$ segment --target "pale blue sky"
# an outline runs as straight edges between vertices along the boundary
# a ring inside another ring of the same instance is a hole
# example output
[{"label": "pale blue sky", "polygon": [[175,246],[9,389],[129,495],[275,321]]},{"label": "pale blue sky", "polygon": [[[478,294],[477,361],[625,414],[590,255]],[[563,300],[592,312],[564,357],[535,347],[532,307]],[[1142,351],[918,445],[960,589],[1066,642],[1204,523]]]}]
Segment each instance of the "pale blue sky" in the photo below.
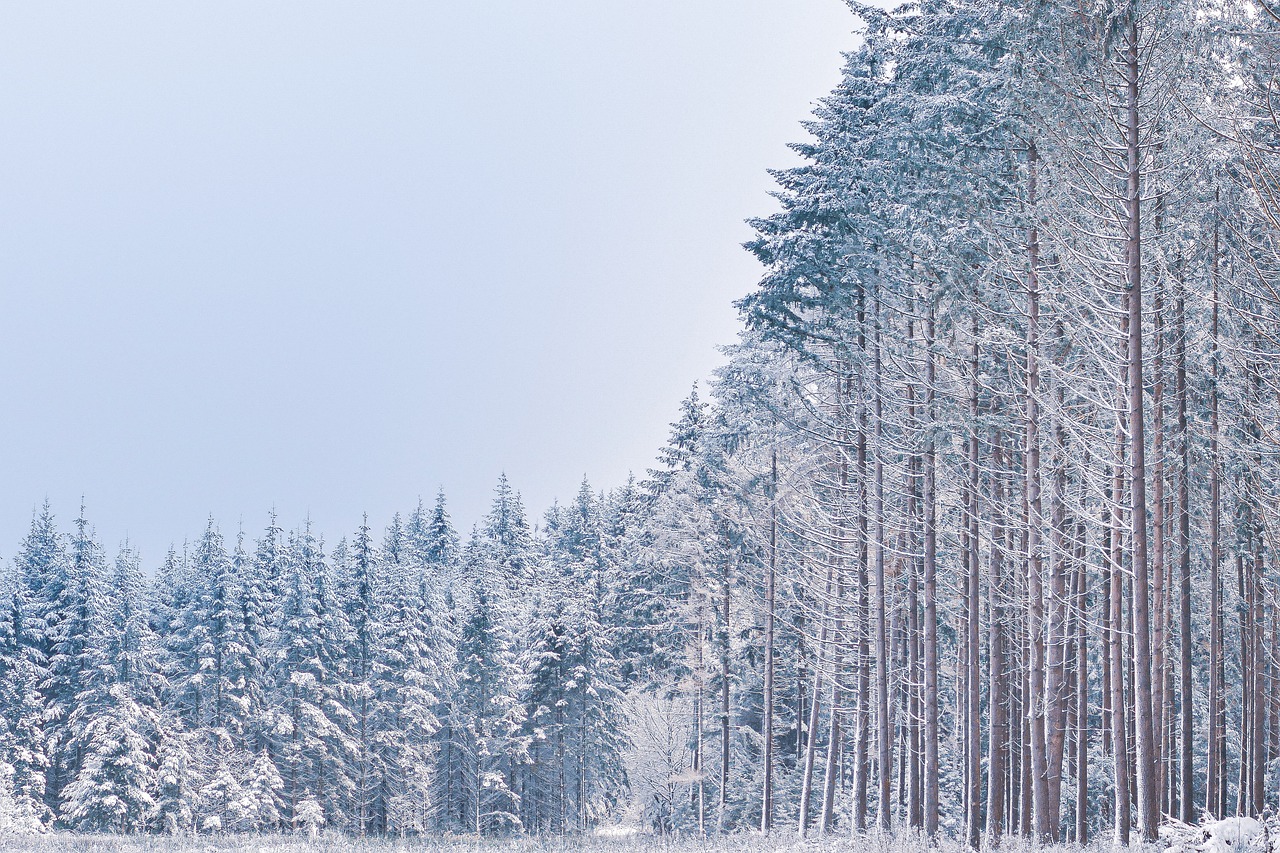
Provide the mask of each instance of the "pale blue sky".
[{"label": "pale blue sky", "polygon": [[554,498],[571,498],[583,474],[602,487],[648,467],[687,388],[712,370],[738,327],[731,301],[751,289],[759,270],[739,244],[750,235],[742,219],[772,210],[766,169],[795,163],[785,144],[797,139],[813,102],[833,87],[856,22],[840,0],[418,0],[414,2],[220,2],[9,3],[0,6],[0,396],[0,554],[10,557],[45,495],[68,527],[82,494],[109,550],[129,534],[153,567],[171,540],[199,534],[210,511],[231,534],[240,520],[256,536],[273,504],[287,527],[309,515],[332,543],[367,511],[378,526],[444,485],[461,528],[482,515],[503,469],[537,516]]}]

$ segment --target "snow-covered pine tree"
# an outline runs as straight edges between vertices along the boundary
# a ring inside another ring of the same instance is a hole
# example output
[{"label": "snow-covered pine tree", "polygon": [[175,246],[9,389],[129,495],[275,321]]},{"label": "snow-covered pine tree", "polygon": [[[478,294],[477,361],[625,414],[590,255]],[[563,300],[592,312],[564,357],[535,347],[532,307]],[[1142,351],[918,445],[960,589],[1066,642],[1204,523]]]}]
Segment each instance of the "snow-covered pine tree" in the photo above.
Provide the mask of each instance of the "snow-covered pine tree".
[{"label": "snow-covered pine tree", "polygon": [[9,772],[5,784],[12,790],[11,818],[16,827],[45,827],[51,823],[53,815],[45,801],[46,776],[48,761],[43,734],[43,698],[40,688],[47,676],[46,662],[39,648],[39,638],[31,633],[27,615],[32,609],[28,590],[18,581],[10,592],[8,606],[0,622],[0,730],[0,759]]},{"label": "snow-covered pine tree", "polygon": [[500,477],[490,509],[481,526],[487,552],[486,569],[492,577],[487,581],[491,596],[501,596],[503,615],[518,620],[521,603],[526,600],[525,594],[535,578],[534,554],[531,531],[520,495],[514,491],[504,473]]},{"label": "snow-covered pine tree", "polygon": [[[48,678],[44,686],[47,699],[45,733],[51,758],[47,796],[54,800],[60,816],[64,800],[63,789],[80,774],[85,754],[85,724],[99,713],[104,695],[101,688],[113,680],[111,663],[108,659],[111,602],[108,595],[106,559],[101,547],[94,538],[82,507],[61,577],[45,585],[46,590],[56,589],[58,595],[49,602],[46,620],[52,627]],[[99,704],[94,707],[83,707],[82,701],[92,696]]]},{"label": "snow-covered pine tree", "polygon": [[[81,688],[68,722],[74,737],[70,745],[78,759],[77,773],[62,792],[63,805],[60,818],[67,825],[82,831],[135,833],[149,827],[155,811],[157,787],[156,760],[154,749],[158,698],[163,687],[158,662],[158,646],[147,618],[151,610],[138,556],[126,544],[117,558],[108,594],[103,577],[94,582],[103,587],[99,606],[103,608],[101,633],[87,636],[96,649],[86,649]],[[82,547],[83,530],[72,553],[77,555]]]},{"label": "snow-covered pine tree", "polygon": [[373,735],[375,749],[382,762],[378,793],[378,831],[397,834],[423,834],[431,826],[438,737],[441,727],[436,715],[452,675],[454,647],[447,631],[442,629],[443,614],[428,593],[428,579],[402,567],[388,573],[385,592],[383,623],[374,659],[372,686],[378,702]]},{"label": "snow-covered pine tree", "polygon": [[157,784],[155,828],[165,835],[187,835],[197,830],[196,819],[200,789],[204,782],[197,758],[197,736],[185,730],[182,716],[174,711],[165,711],[159,718],[157,730]]},{"label": "snow-covered pine tree", "polygon": [[274,657],[273,682],[280,709],[274,733],[277,742],[275,751],[284,785],[285,821],[292,826],[302,819],[301,804],[308,801],[317,802],[329,824],[344,827],[353,788],[349,764],[356,747],[350,735],[354,720],[343,699],[347,687],[343,656],[350,641],[350,628],[336,598],[336,579],[319,543],[308,525],[292,536],[283,577],[281,624]]},{"label": "snow-covered pine tree", "polygon": [[474,580],[460,623],[457,653],[457,683],[450,712],[450,755],[456,757],[459,782],[456,813],[449,816],[450,829],[484,834],[507,833],[521,830],[520,804],[514,787],[518,770],[527,759],[527,743],[522,731],[523,714],[519,699],[520,675],[510,637],[480,579]]},{"label": "snow-covered pine tree", "polygon": [[353,642],[347,655],[347,666],[350,672],[351,690],[347,700],[354,719],[353,736],[356,748],[352,778],[354,786],[353,818],[358,834],[386,832],[386,806],[383,779],[386,774],[383,756],[378,748],[378,726],[383,715],[380,708],[381,698],[375,690],[375,673],[378,657],[386,631],[385,580],[375,553],[366,514],[356,533],[349,553],[344,560],[335,550],[334,562],[344,576],[344,599],[345,615],[351,629]]},{"label": "snow-covered pine tree", "polygon": [[242,671],[244,687],[241,697],[243,704],[241,711],[242,731],[240,738],[244,751],[260,757],[269,746],[268,732],[271,724],[268,688],[269,652],[277,620],[274,612],[276,591],[272,586],[267,567],[270,563],[248,555],[244,546],[244,533],[240,532],[231,558],[233,575],[239,580],[241,642],[243,646]]}]

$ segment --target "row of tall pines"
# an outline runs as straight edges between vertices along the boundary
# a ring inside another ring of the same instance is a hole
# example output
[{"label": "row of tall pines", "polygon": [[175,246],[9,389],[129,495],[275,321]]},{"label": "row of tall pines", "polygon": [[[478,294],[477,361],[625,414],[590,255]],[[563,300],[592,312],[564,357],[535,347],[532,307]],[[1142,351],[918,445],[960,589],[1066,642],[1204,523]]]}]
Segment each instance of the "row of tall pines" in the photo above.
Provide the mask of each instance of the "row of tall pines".
[{"label": "row of tall pines", "polygon": [[[1280,550],[1277,546],[1280,314],[1275,77],[1280,18],[1275,4],[1224,0],[921,0],[891,13],[853,3],[865,22],[865,45],[848,55],[842,82],[817,108],[799,167],[777,173],[781,211],[756,221],[751,249],[767,269],[759,288],[740,303],[749,329],[731,359],[733,394],[755,383],[770,427],[751,434],[776,501],[759,501],[786,531],[766,584],[777,621],[781,578],[803,617],[809,687],[798,811],[772,791],[765,761],[762,825],[790,815],[800,826],[948,830],[975,846],[1013,832],[1043,841],[1154,838],[1163,820],[1261,814],[1276,803],[1280,749]],[[765,686],[764,711],[777,713],[777,695]],[[777,659],[766,632],[766,677]]]},{"label": "row of tall pines", "polygon": [[810,123],[801,166],[778,172],[780,211],[752,223],[764,280],[740,305],[746,325],[704,400],[691,394],[646,481],[553,508],[535,528],[506,482],[464,546],[452,531],[442,500],[375,536],[366,523],[328,551],[310,527],[222,537],[215,523],[147,580],[128,547],[110,564],[83,515],[65,532],[43,510],[13,562],[0,638],[1,820],[90,830],[200,832],[326,827],[356,834],[571,832],[622,819],[658,832],[918,830],[992,845],[1007,833],[1043,841],[1154,838],[1161,821],[1262,813],[1276,803],[1280,729],[1280,442],[1280,279],[1273,66],[1280,21],[1267,5],[1226,0],[922,0],[891,13],[854,3],[866,37]]}]

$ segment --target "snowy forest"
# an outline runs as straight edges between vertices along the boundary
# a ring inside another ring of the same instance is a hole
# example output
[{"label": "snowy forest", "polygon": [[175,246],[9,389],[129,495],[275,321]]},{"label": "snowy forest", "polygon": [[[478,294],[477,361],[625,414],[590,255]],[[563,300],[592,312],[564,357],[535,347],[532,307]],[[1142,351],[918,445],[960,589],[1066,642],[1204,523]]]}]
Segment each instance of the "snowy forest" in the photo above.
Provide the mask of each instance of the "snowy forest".
[{"label": "snowy forest", "polygon": [[776,172],[778,209],[751,223],[762,278],[740,304],[743,331],[713,378],[685,399],[651,470],[614,489],[583,484],[575,498],[534,517],[504,476],[487,513],[470,531],[454,529],[443,493],[395,517],[322,534],[267,514],[246,529],[214,520],[153,565],[99,542],[85,508],[69,523],[40,507],[5,574],[0,632],[0,826],[23,831],[201,834],[319,830],[356,836],[557,835],[621,826],[652,834],[914,832],[983,847],[1015,835],[1037,843],[1154,841],[1162,824],[1266,813],[1280,805],[1280,122],[1276,109],[1280,11],[1262,0],[920,0],[891,12],[851,1],[863,38],[794,147],[802,164]]}]

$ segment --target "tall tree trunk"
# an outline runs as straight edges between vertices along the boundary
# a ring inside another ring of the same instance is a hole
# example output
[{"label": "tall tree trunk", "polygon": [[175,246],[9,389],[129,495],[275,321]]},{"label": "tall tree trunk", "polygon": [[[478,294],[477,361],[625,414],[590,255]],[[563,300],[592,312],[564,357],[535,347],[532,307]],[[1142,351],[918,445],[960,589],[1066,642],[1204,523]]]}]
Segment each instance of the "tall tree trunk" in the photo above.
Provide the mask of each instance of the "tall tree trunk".
[{"label": "tall tree trunk", "polygon": [[[1240,697],[1241,703],[1240,760],[1238,765],[1236,815],[1246,814],[1250,796],[1248,788],[1251,775],[1249,766],[1251,741],[1251,706],[1252,694],[1250,679],[1253,669],[1251,657],[1252,645],[1250,634],[1250,626],[1252,611],[1250,596],[1246,589],[1245,555],[1237,552],[1236,561],[1237,592],[1241,605],[1238,611],[1240,626]],[[1249,547],[1252,542],[1246,541],[1244,546]],[[1240,506],[1242,516],[1246,507]],[[1248,518],[1242,518],[1247,527]]]},{"label": "tall tree trunk", "polygon": [[1113,795],[1115,844],[1128,846],[1131,832],[1131,812],[1128,743],[1124,682],[1126,669],[1122,626],[1123,620],[1123,576],[1121,568],[1122,543],[1121,526],[1123,522],[1121,504],[1123,498],[1124,432],[1118,425],[1114,480],[1111,487],[1111,508],[1109,578],[1108,638],[1111,679],[1109,687],[1111,698],[1111,736],[1114,764],[1114,788]]},{"label": "tall tree trunk", "polygon": [[1151,521],[1152,577],[1151,599],[1153,607],[1151,640],[1152,644],[1151,665],[1154,793],[1156,800],[1156,813],[1158,821],[1166,790],[1165,752],[1163,748],[1165,729],[1165,706],[1166,670],[1165,651],[1167,610],[1166,602],[1165,493],[1164,396],[1164,328],[1163,281],[1158,279],[1155,283],[1153,311],[1154,341],[1152,392],[1152,440],[1153,462]]},{"label": "tall tree trunk", "polygon": [[829,712],[829,732],[828,749],[824,771],[823,800],[821,812],[820,829],[822,834],[828,834],[834,829],[834,807],[839,759],[841,752],[842,738],[839,713],[841,694],[838,673],[832,677],[831,702]]},{"label": "tall tree trunk", "polygon": [[[1046,748],[1047,818],[1055,838],[1061,830],[1061,788],[1066,735],[1066,699],[1069,687],[1066,676],[1067,649],[1069,641],[1068,620],[1067,564],[1069,551],[1065,529],[1066,447],[1064,418],[1065,398],[1063,383],[1059,379],[1053,383],[1056,408],[1052,415],[1052,444],[1053,448],[1050,513],[1049,605],[1047,631],[1047,661],[1045,709]],[[1061,367],[1066,355],[1065,332],[1059,321],[1055,326],[1055,366]]]},{"label": "tall tree trunk", "polygon": [[809,708],[809,720],[801,783],[798,832],[803,838],[809,827],[812,796],[813,775],[818,745],[818,736],[820,720],[820,697],[822,693],[824,672],[829,663],[829,631],[830,609],[835,581],[836,569],[835,560],[828,559],[827,570],[821,610],[818,644],[818,657],[814,671],[812,696]]},{"label": "tall tree trunk", "polygon": [[1190,475],[1190,439],[1188,427],[1187,397],[1185,295],[1183,285],[1179,280],[1176,313],[1176,369],[1175,392],[1177,399],[1179,446],[1179,473],[1177,503],[1178,526],[1179,588],[1180,713],[1179,726],[1180,765],[1179,780],[1179,819],[1188,824],[1194,823],[1196,818],[1194,798],[1194,716],[1192,656],[1192,593],[1189,485]]},{"label": "tall tree trunk", "polygon": [[[867,414],[865,382],[860,381],[856,455],[858,494],[857,524],[858,528],[857,609],[857,694],[856,729],[854,746],[853,825],[854,832],[863,832],[867,828],[869,759],[868,755],[871,699],[869,650],[870,602],[868,567],[869,550],[867,444]],[[864,356],[866,351],[865,328],[866,314],[860,302],[859,347]]]},{"label": "tall tree trunk", "polygon": [[1082,518],[1078,526],[1076,592],[1077,645],[1076,694],[1076,732],[1077,746],[1076,769],[1075,843],[1082,846],[1088,842],[1088,831],[1089,699],[1087,631],[1088,606],[1087,600],[1086,527]]},{"label": "tall tree trunk", "polygon": [[[1219,225],[1215,214],[1212,267],[1210,425],[1210,529],[1209,533],[1210,571],[1210,617],[1209,704],[1207,734],[1206,812],[1213,818],[1225,817],[1226,789],[1223,732],[1225,717],[1222,695],[1224,677],[1221,580],[1220,483],[1218,387],[1219,373],[1218,333],[1219,329],[1218,282],[1219,258]],[[1215,202],[1219,193],[1215,189]]]},{"label": "tall tree trunk", "polygon": [[[973,322],[969,372],[970,385],[969,398],[970,423],[968,442],[967,523],[965,559],[967,563],[967,645],[968,649],[966,683],[968,689],[967,704],[967,774],[968,778],[966,828],[969,847],[977,848],[980,842],[982,807],[981,752],[980,629],[979,480],[979,460],[978,421],[979,410],[978,387],[979,354],[976,316]],[[991,704],[996,705],[994,693]]]},{"label": "tall tree trunk", "polygon": [[838,378],[837,414],[839,431],[836,445],[838,452],[837,464],[839,487],[833,541],[834,552],[832,558],[835,577],[835,586],[831,664],[831,700],[829,712],[829,731],[828,748],[824,770],[823,797],[820,824],[821,833],[829,833],[833,827],[837,773],[842,743],[840,720],[841,686],[841,668],[844,657],[844,638],[845,632],[842,603],[844,599],[844,561],[848,532],[846,527],[849,487],[847,452],[848,439],[846,391],[847,373]]},{"label": "tall tree trunk", "polygon": [[1036,837],[1046,843],[1057,842],[1056,829],[1049,803],[1045,707],[1047,666],[1044,632],[1045,621],[1041,545],[1042,511],[1039,436],[1039,253],[1038,229],[1035,225],[1038,157],[1034,142],[1028,150],[1028,206],[1033,218],[1028,241],[1027,317],[1026,338],[1026,442],[1024,457],[1028,509],[1027,530],[1027,629],[1031,653],[1029,694],[1026,698],[1029,722],[1031,773]]},{"label": "tall tree trunk", "polygon": [[[1261,816],[1265,807],[1265,778],[1267,763],[1265,751],[1265,731],[1268,707],[1265,697],[1265,677],[1266,663],[1264,657],[1263,628],[1265,622],[1263,596],[1261,585],[1265,570],[1263,552],[1263,524],[1260,512],[1254,535],[1252,572],[1250,595],[1251,615],[1250,622],[1251,656],[1252,670],[1249,681],[1254,693],[1251,700],[1252,719],[1251,742],[1250,816]],[[1261,464],[1260,453],[1256,463]]]},{"label": "tall tree trunk", "polygon": [[1141,161],[1139,115],[1139,40],[1136,10],[1128,22],[1125,38],[1127,191],[1126,196],[1126,282],[1128,309],[1128,368],[1131,526],[1132,530],[1132,617],[1134,629],[1135,680],[1134,713],[1136,740],[1136,774],[1139,829],[1144,841],[1155,842],[1159,819],[1159,791],[1155,774],[1155,751],[1152,712],[1149,551],[1147,521],[1142,330],[1141,199],[1140,171]]},{"label": "tall tree trunk", "polygon": [[726,556],[721,581],[721,606],[716,609],[724,614],[720,629],[720,712],[721,758],[717,821],[722,832],[727,809],[730,773],[731,737],[731,672],[730,657],[731,617],[731,572],[729,560]]},{"label": "tall tree trunk", "polygon": [[986,828],[990,846],[998,847],[1005,821],[1005,774],[1008,761],[1009,734],[1006,713],[1008,696],[1005,663],[1004,611],[1001,597],[1003,593],[1003,549],[1006,545],[1004,537],[1005,476],[1004,437],[997,432],[992,441],[991,549],[988,566],[988,698],[990,718],[990,731],[988,741],[988,786]]},{"label": "tall tree trunk", "polygon": [[[924,828],[924,769],[922,733],[923,719],[923,649],[920,607],[920,578],[923,571],[923,558],[916,545],[921,540],[923,491],[921,487],[923,461],[919,453],[914,453],[909,459],[906,477],[908,546],[902,553],[907,554],[909,567],[906,623],[908,644],[908,734],[909,746],[908,783],[909,787],[908,808],[909,826],[916,829]],[[918,417],[916,385],[907,384],[907,420],[917,435],[922,431]],[[908,320],[907,341],[914,343],[914,322]],[[913,299],[912,310],[916,307]]]},{"label": "tall tree trunk", "polygon": [[1031,667],[1029,663],[1032,656],[1028,614],[1029,546],[1031,519],[1026,480],[1025,467],[1021,492],[1021,504],[1020,553],[1022,557],[1020,579],[1019,600],[1023,603],[1019,629],[1020,673],[1018,727],[1018,794],[1019,808],[1018,821],[1019,833],[1024,837],[1031,837],[1033,830],[1032,820],[1034,807],[1031,721],[1033,712],[1033,701],[1031,697]]},{"label": "tall tree trunk", "polygon": [[768,561],[765,578],[765,630],[763,706],[763,783],[761,821],[761,832],[767,834],[772,830],[774,809],[774,767],[775,639],[777,544],[777,503],[778,465],[775,422],[774,445],[771,450],[770,478],[768,487],[769,509],[769,540]]},{"label": "tall tree trunk", "polygon": [[932,428],[937,418],[935,407],[935,363],[932,351],[935,337],[934,302],[930,297],[926,330],[925,354],[926,362],[926,416],[929,427],[926,431],[924,454],[923,509],[924,557],[923,573],[924,593],[924,731],[925,743],[924,792],[925,832],[931,839],[937,835],[939,823],[939,748],[940,744],[939,717],[937,583],[936,579],[937,557],[937,532],[936,527],[937,505],[937,457]]},{"label": "tall tree trunk", "polygon": [[[1249,493],[1249,511],[1252,558],[1247,584],[1246,605],[1248,609],[1249,669],[1246,683],[1252,691],[1248,706],[1250,711],[1249,750],[1249,797],[1247,814],[1259,816],[1264,808],[1266,760],[1265,750],[1265,728],[1268,708],[1264,696],[1265,668],[1263,634],[1265,621],[1262,585],[1265,576],[1264,549],[1265,523],[1261,496],[1263,492],[1261,407],[1262,385],[1261,367],[1256,359],[1250,362],[1250,412],[1246,413],[1248,436],[1254,447]],[[1253,349],[1261,352],[1261,341],[1254,338]]]},{"label": "tall tree trunk", "polygon": [[875,309],[873,391],[875,443],[873,516],[875,520],[875,550],[874,569],[876,589],[875,643],[877,663],[876,677],[877,755],[877,778],[878,790],[877,827],[887,833],[892,827],[891,783],[892,779],[892,735],[889,711],[889,691],[888,668],[890,658],[887,635],[887,595],[885,565],[885,545],[884,494],[883,397],[881,383],[881,309],[877,298]]}]

